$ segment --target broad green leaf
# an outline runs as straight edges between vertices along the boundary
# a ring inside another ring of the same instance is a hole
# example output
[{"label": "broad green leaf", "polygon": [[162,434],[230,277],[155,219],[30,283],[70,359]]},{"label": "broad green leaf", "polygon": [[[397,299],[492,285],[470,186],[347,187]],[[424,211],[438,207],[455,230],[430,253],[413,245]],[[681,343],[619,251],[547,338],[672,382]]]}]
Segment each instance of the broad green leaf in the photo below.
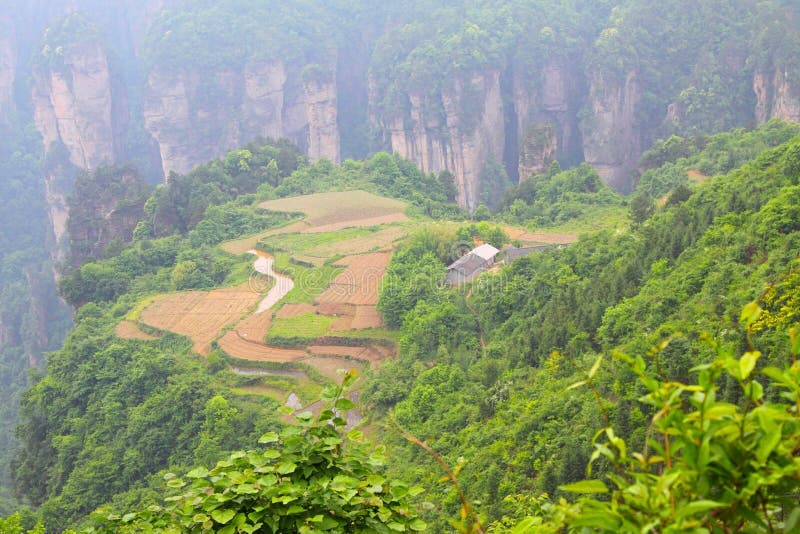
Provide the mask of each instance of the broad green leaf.
[{"label": "broad green leaf", "polygon": [[255,488],[252,484],[241,484],[233,488],[235,493],[240,494],[254,494],[259,493],[259,490]]},{"label": "broad green leaf", "polygon": [[278,433],[270,431],[266,433],[259,438],[258,442],[264,444],[277,442],[279,438]]},{"label": "broad green leaf", "polygon": [[236,510],[226,509],[218,509],[211,512],[211,516],[217,523],[222,524],[226,524],[232,520],[236,514]]},{"label": "broad green leaf", "polygon": [[739,370],[740,374],[739,378],[743,380],[747,379],[755,367],[757,361],[761,354],[761,353],[757,351],[747,352],[743,354],[739,361]]},{"label": "broad green leaf", "polygon": [[354,442],[359,443],[363,441],[364,440],[364,436],[362,431],[355,429],[348,432],[347,436],[348,440]]},{"label": "broad green leaf", "polygon": [[527,517],[515,525],[510,534],[527,534],[533,532],[533,528],[536,523],[536,519],[532,517]]},{"label": "broad green leaf", "polygon": [[796,532],[800,531],[800,506],[793,508],[790,513],[784,525],[784,532]]},{"label": "broad green leaf", "polygon": [[338,395],[339,391],[338,387],[332,386],[324,388],[320,395],[321,400],[329,401],[333,400]]},{"label": "broad green leaf", "polygon": [[411,497],[415,497],[425,492],[425,488],[421,486],[411,486],[413,487],[409,488],[408,493]]},{"label": "broad green leaf", "polygon": [[746,327],[748,327],[756,321],[759,317],[763,310],[760,307],[756,302],[751,302],[743,307],[740,317],[740,322]]},{"label": "broad green leaf", "polygon": [[296,470],[297,466],[294,462],[282,462],[277,468],[277,472],[281,474],[288,474],[293,472]]},{"label": "broad green leaf", "polygon": [[759,382],[755,380],[753,380],[746,385],[745,391],[749,398],[754,401],[758,401],[762,399],[764,391],[763,388]]},{"label": "broad green leaf", "polygon": [[610,510],[607,512],[586,512],[580,515],[570,523],[572,527],[588,527],[601,528],[608,532],[620,532],[620,522],[615,516],[611,515]]},{"label": "broad green leaf", "polygon": [[573,493],[589,494],[606,493],[609,491],[607,487],[601,480],[589,479],[587,480],[583,480],[575,483],[559,486],[561,490]]},{"label": "broad green leaf", "polygon": [[410,530],[414,531],[419,532],[425,531],[427,528],[427,524],[422,520],[417,518],[411,521],[408,526]]},{"label": "broad green leaf", "polygon": [[762,462],[766,462],[772,452],[778,445],[781,441],[781,425],[777,425],[777,430],[770,432],[766,432],[758,443],[758,449],[756,449],[756,458]]},{"label": "broad green leaf", "polygon": [[324,516],[323,520],[320,526],[321,530],[328,530],[328,531],[342,527],[339,522],[335,518],[328,516]]},{"label": "broad green leaf", "polygon": [[700,501],[695,501],[680,507],[676,510],[676,518],[680,519],[686,517],[699,513],[705,513],[713,509],[727,506],[725,503],[708,500],[698,500]]},{"label": "broad green leaf", "polygon": [[186,475],[187,478],[201,478],[206,477],[209,473],[206,468],[201,466],[189,471]]},{"label": "broad green leaf", "polygon": [[347,398],[341,398],[336,401],[334,405],[336,409],[344,411],[349,410],[355,408],[355,404],[351,400]]}]

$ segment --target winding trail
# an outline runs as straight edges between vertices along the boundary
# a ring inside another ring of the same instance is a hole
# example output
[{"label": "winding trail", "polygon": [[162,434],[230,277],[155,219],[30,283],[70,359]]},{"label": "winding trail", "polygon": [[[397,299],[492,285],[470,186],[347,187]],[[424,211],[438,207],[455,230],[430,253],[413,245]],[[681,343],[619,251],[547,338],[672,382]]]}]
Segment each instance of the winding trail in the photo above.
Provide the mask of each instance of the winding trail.
[{"label": "winding trail", "polygon": [[294,286],[294,282],[291,278],[275,273],[273,269],[274,259],[264,253],[254,250],[250,250],[247,252],[258,256],[253,265],[254,270],[260,273],[273,277],[276,282],[264,298],[259,304],[255,313],[260,314],[272,307],[292,290]]}]

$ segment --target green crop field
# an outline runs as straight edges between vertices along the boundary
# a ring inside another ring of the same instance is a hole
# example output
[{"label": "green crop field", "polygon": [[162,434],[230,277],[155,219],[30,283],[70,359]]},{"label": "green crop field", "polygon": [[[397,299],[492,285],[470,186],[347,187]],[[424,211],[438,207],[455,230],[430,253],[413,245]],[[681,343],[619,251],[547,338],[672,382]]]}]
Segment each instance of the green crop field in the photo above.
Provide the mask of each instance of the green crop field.
[{"label": "green crop field", "polygon": [[365,236],[374,233],[374,228],[348,228],[330,232],[282,234],[268,237],[261,242],[271,248],[295,253],[308,251],[315,248],[324,246],[350,239]]},{"label": "green crop field", "polygon": [[335,317],[317,314],[309,312],[305,313],[289,318],[274,318],[268,332],[268,336],[282,337],[293,337],[314,338],[326,335],[330,327],[336,319]]}]

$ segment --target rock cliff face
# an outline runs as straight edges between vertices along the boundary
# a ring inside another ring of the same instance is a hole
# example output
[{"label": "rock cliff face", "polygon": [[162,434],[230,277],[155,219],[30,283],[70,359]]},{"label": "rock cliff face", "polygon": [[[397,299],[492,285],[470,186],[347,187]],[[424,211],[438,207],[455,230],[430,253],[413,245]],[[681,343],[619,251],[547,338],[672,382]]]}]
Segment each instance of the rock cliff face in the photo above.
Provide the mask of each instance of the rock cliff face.
[{"label": "rock cliff face", "polygon": [[67,195],[66,188],[58,184],[63,181],[58,179],[64,171],[63,167],[60,166],[45,175],[45,198],[48,219],[54,240],[54,246],[50,249],[51,256],[54,260],[58,261],[64,258],[67,252],[65,238],[68,215]]},{"label": "rock cliff face", "polygon": [[546,123],[528,127],[520,144],[518,169],[520,181],[534,174],[543,174],[557,158],[559,144],[556,129],[551,123]]},{"label": "rock cliff face", "polygon": [[621,80],[596,72],[591,74],[588,101],[589,113],[582,126],[584,154],[585,161],[595,168],[605,183],[622,192],[629,192],[633,186],[631,175],[643,150],[641,135],[635,119],[636,108],[642,97],[642,90],[636,72],[630,72]]},{"label": "rock cliff face", "polygon": [[54,237],[59,245],[52,255],[57,258],[64,257],[63,240],[67,216],[66,197],[71,187],[69,164],[82,169],[93,169],[105,162],[109,163],[124,158],[122,143],[128,113],[124,109],[125,99],[121,90],[113,86],[107,56],[100,43],[83,43],[64,56],[62,65],[50,68],[38,68],[34,74],[32,97],[34,119],[49,157],[53,157],[64,148],[67,161],[52,165],[45,177],[45,195]]},{"label": "rock cliff face", "polygon": [[98,43],[85,43],[68,53],[63,60],[63,66],[43,70],[35,74],[33,92],[34,119],[47,150],[54,143],[63,143],[69,154],[69,161],[79,168],[92,169],[104,162],[111,162],[122,155],[120,139],[123,133],[118,123],[121,118],[113,113],[116,103],[106,53]]},{"label": "rock cliff face", "polygon": [[792,82],[789,72],[785,69],[773,69],[771,70],[759,70],[755,72],[753,79],[753,88],[756,98],[755,116],[757,121],[761,123],[773,118],[777,118],[787,121],[800,122],[800,84]]},{"label": "rock cliff face", "polygon": [[459,204],[472,211],[479,202],[480,176],[486,163],[491,160],[502,161],[505,142],[505,123],[504,104],[501,92],[500,73],[496,71],[485,71],[455,81],[450,87],[435,98],[413,94],[408,95],[408,113],[396,116],[386,127],[390,150],[416,162],[424,171],[436,173],[448,169],[455,176]]},{"label": "rock cliff face", "polygon": [[310,159],[315,160],[326,158],[334,162],[338,163],[340,159],[340,135],[337,120],[338,115],[337,102],[337,87],[335,81],[305,81],[303,85],[306,109],[306,117],[308,121],[308,142],[307,151]]},{"label": "rock cliff face", "polygon": [[[371,121],[385,132],[387,148],[419,164],[424,171],[436,173],[446,169],[454,174],[459,193],[458,200],[463,207],[474,209],[480,201],[481,179],[485,166],[491,161],[504,163],[508,176],[522,180],[534,173],[544,172],[555,159],[566,161],[581,160],[583,151],[577,118],[583,84],[581,74],[565,63],[549,63],[533,72],[516,65],[504,72],[488,69],[457,80],[446,90],[437,95],[408,94],[404,111],[383,122],[373,108]],[[373,103],[380,99],[373,89],[371,96]]]},{"label": "rock cliff face", "polygon": [[16,73],[16,58],[17,54],[16,37],[15,30],[9,16],[0,19],[0,121],[11,110],[14,108],[13,91]]},{"label": "rock cliff face", "polygon": [[582,149],[578,127],[577,114],[579,108],[582,88],[582,75],[568,64],[552,62],[545,65],[539,71],[531,72],[518,66],[513,69],[513,107],[516,118],[516,128],[519,138],[518,177],[523,180],[532,174],[545,172],[550,164],[557,159],[563,162],[582,159]]},{"label": "rock cliff face", "polygon": [[185,173],[201,163],[248,142],[259,136],[291,139],[314,160],[324,157],[339,162],[339,134],[337,124],[336,83],[303,82],[299,68],[277,61],[249,66],[242,70],[217,71],[212,80],[205,80],[196,72],[180,73],[150,72],[145,89],[144,118],[146,127],[158,143],[165,177],[171,172]]}]

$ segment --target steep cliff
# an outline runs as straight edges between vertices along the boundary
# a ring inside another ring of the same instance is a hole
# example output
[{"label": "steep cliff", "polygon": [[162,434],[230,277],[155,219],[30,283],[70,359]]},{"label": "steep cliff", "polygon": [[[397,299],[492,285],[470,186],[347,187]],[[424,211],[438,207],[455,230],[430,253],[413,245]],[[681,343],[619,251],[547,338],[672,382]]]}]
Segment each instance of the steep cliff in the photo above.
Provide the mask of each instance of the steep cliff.
[{"label": "steep cliff", "polygon": [[534,173],[544,172],[554,160],[573,162],[582,161],[583,151],[577,117],[584,83],[581,72],[564,62],[550,62],[532,71],[518,64],[503,72],[493,69],[482,70],[456,79],[438,93],[409,92],[388,121],[375,109],[381,97],[376,91],[377,81],[372,79],[372,122],[383,131],[388,149],[416,162],[427,172],[449,171],[453,173],[459,193],[458,200],[462,206],[473,210],[481,201],[481,181],[485,168],[493,162],[501,162],[510,178],[522,180]]},{"label": "steep cliff", "polygon": [[99,42],[85,42],[65,52],[62,57],[55,59],[59,64],[46,68],[37,69],[34,74],[33,95],[34,119],[46,148],[59,141],[67,148],[70,162],[80,168],[92,169],[104,162],[111,162],[122,157],[121,128],[118,121],[122,118],[112,112],[123,96],[115,96],[106,52]]},{"label": "steep cliff", "polygon": [[581,125],[583,137],[584,157],[586,162],[595,168],[605,183],[622,192],[629,192],[632,188],[631,175],[643,151],[640,127],[636,120],[636,109],[642,97],[642,89],[636,72],[632,71],[623,77],[619,77],[596,71],[589,75],[590,84],[587,107],[588,111]]},{"label": "steep cliff", "polygon": [[65,49],[51,51],[56,57],[39,58],[42,62],[34,71],[32,92],[33,118],[42,138],[49,162],[45,175],[45,196],[52,230],[57,246],[52,252],[53,258],[62,258],[65,254],[63,239],[66,228],[67,211],[66,198],[72,187],[71,182],[77,169],[95,169],[103,163],[110,163],[124,158],[123,141],[127,112],[119,109],[125,104],[123,91],[113,83],[105,50],[98,41],[87,41]]},{"label": "steep cliff", "polygon": [[581,161],[583,154],[577,117],[584,85],[582,74],[570,61],[552,61],[532,71],[516,64],[513,69],[513,107],[516,118],[516,130],[519,136],[518,145],[517,171],[520,181],[533,174],[544,172],[555,159],[565,163]]},{"label": "steep cliff", "polygon": [[755,118],[761,124],[772,118],[777,118],[787,121],[800,122],[800,84],[787,68],[776,68],[769,70],[757,70],[753,77],[753,91],[756,97]]},{"label": "steep cliff", "polygon": [[307,152],[310,159],[315,160],[326,158],[334,162],[338,163],[340,159],[340,136],[337,118],[338,114],[337,101],[337,89],[335,80],[330,79],[324,80],[306,79],[303,84],[306,109],[306,116],[308,123],[308,137]]},{"label": "steep cliff", "polygon": [[13,97],[13,92],[16,73],[17,44],[14,26],[9,13],[0,13],[0,121],[4,120],[8,113],[15,107]]},{"label": "steep cliff", "polygon": [[458,78],[438,95],[407,94],[406,113],[399,113],[383,126],[388,135],[389,150],[414,161],[425,171],[436,173],[447,170],[453,173],[458,191],[458,203],[468,209],[474,209],[480,201],[480,178],[487,161],[502,161],[505,142],[505,123],[504,102],[502,97],[500,71],[489,70]]},{"label": "steep cliff", "polygon": [[158,143],[165,177],[171,172],[185,173],[200,163],[246,143],[259,136],[291,139],[314,160],[324,157],[339,162],[339,133],[337,125],[336,81],[303,80],[301,69],[296,65],[287,65],[280,60],[249,65],[243,69],[227,69],[208,75],[195,71],[181,72],[153,70],[147,77],[144,102],[144,119],[147,129]]},{"label": "steep cliff", "polygon": [[89,258],[101,258],[108,246],[115,242],[124,243],[131,241],[134,229],[144,214],[144,205],[149,195],[149,187],[132,167],[103,166],[92,172],[84,172],[77,178],[74,189],[68,200],[68,218],[66,226],[69,239],[70,263],[75,266],[79,266]]}]

